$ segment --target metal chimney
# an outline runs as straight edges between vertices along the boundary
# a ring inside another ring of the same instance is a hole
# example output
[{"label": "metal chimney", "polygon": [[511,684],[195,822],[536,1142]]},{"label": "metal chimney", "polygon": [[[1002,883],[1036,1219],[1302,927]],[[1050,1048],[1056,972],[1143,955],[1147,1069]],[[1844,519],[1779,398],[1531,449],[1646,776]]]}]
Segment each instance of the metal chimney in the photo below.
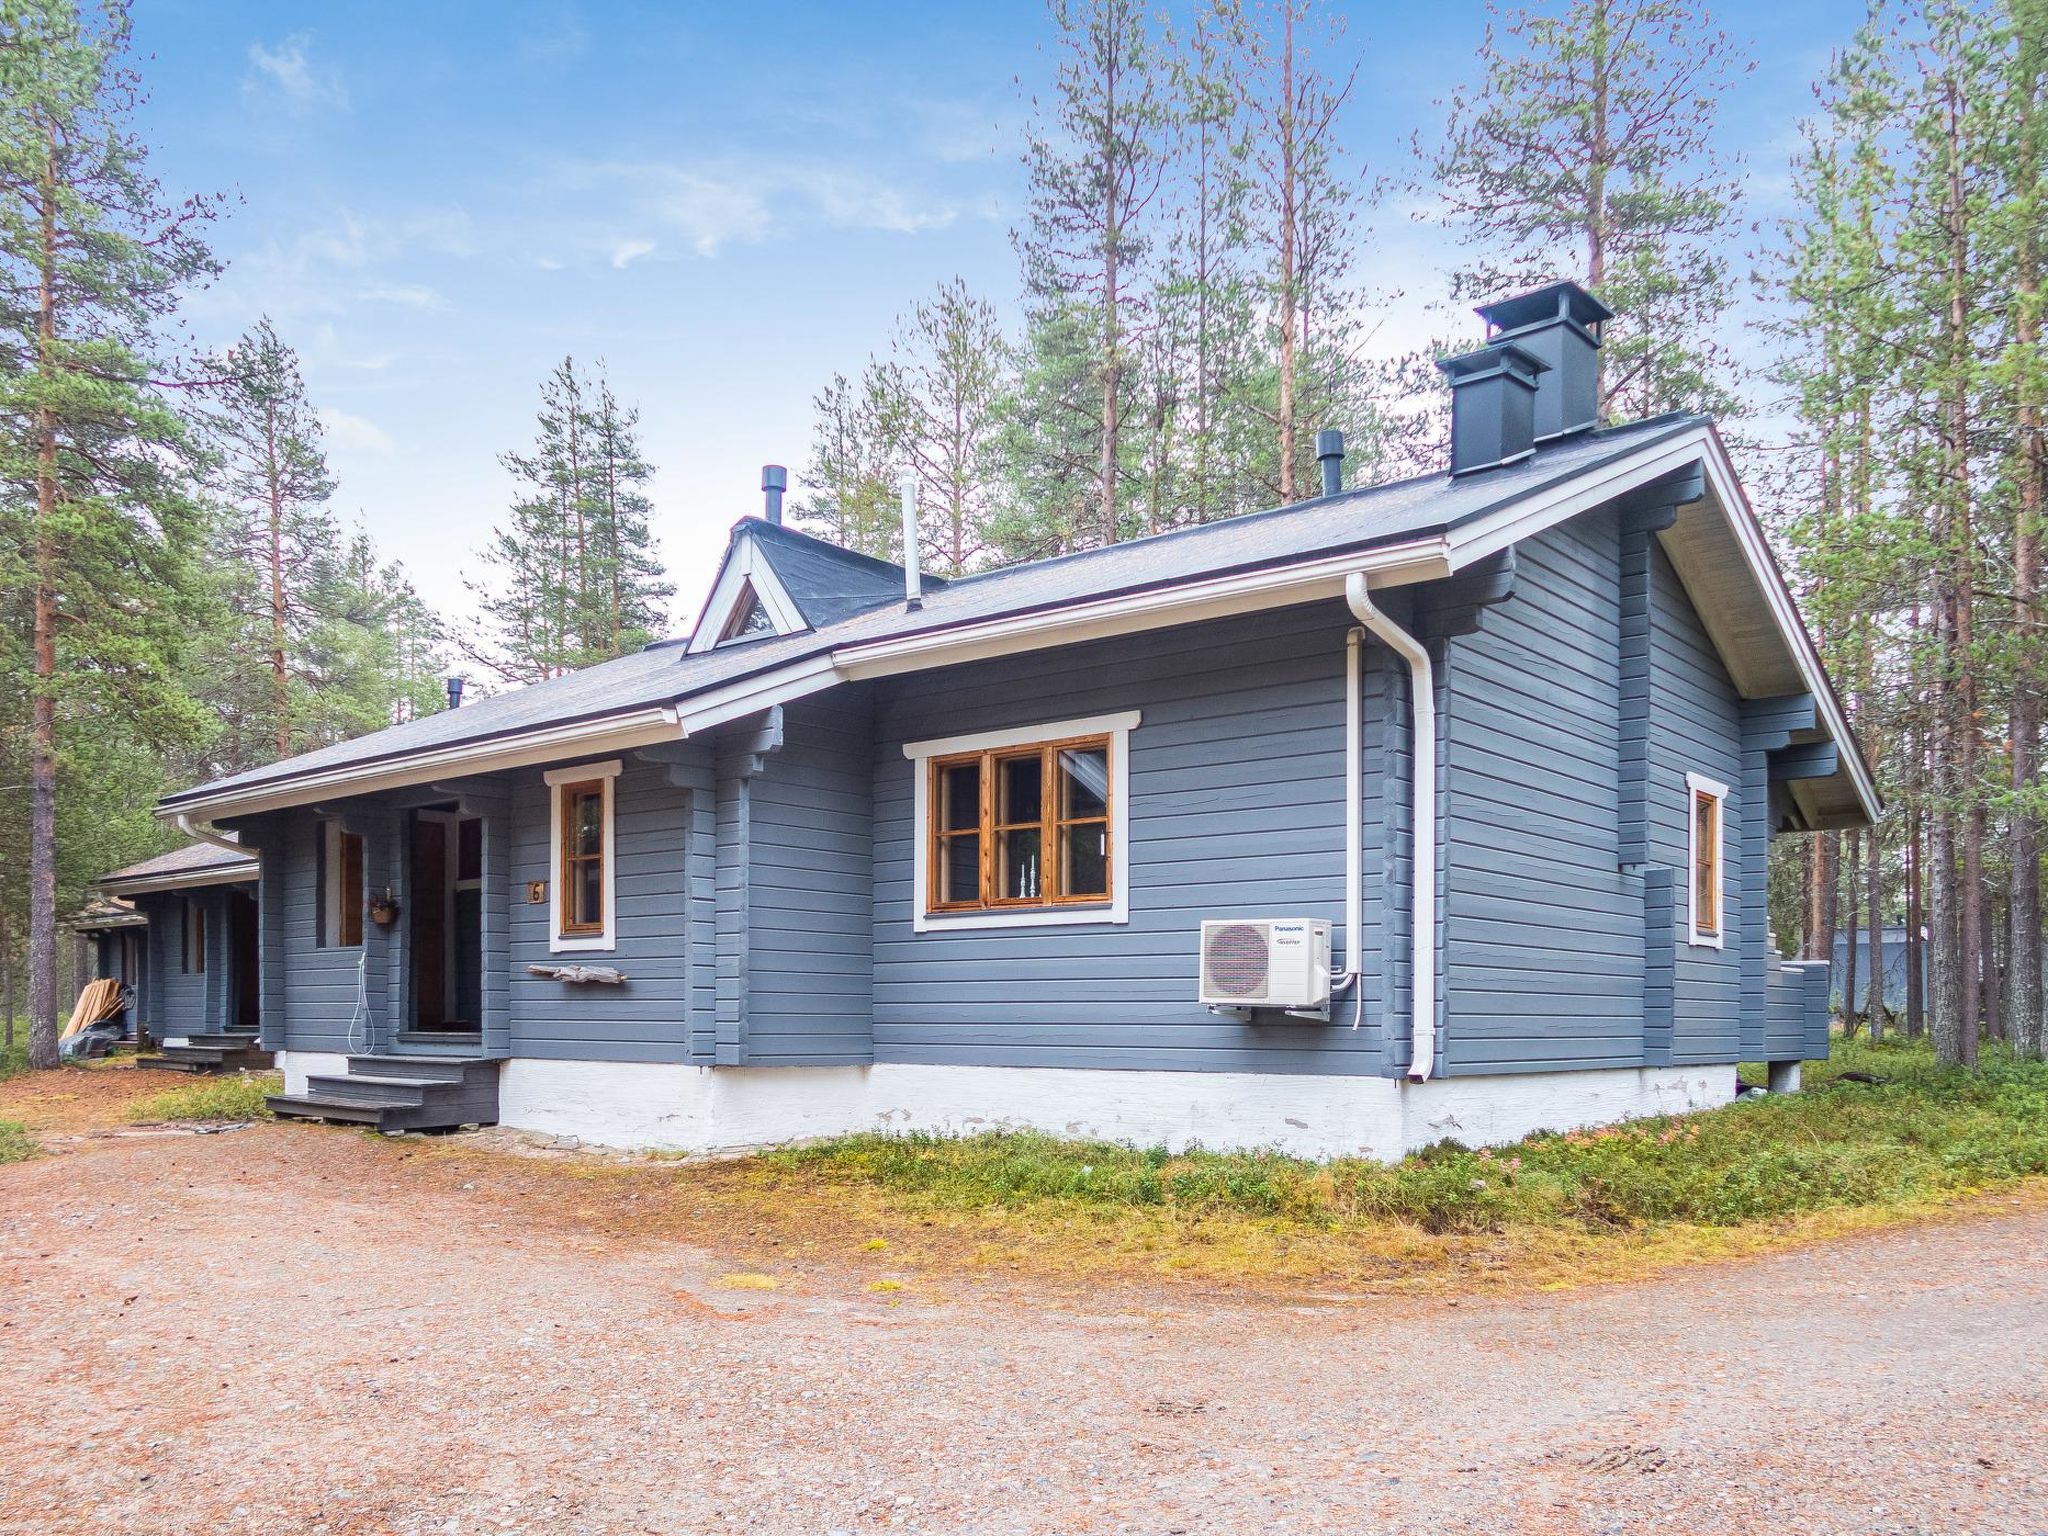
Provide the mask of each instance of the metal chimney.
[{"label": "metal chimney", "polygon": [[1318,432],[1316,439],[1316,455],[1322,474],[1322,495],[1327,498],[1340,494],[1342,490],[1343,463],[1345,456],[1345,440],[1342,431],[1334,429],[1323,429]]},{"label": "metal chimney", "polygon": [[466,680],[461,674],[450,674],[444,680],[447,705],[447,709],[454,710],[461,707]]},{"label": "metal chimney", "polygon": [[921,581],[917,478],[914,471],[905,470],[901,480],[901,504],[903,559],[907,610],[914,611],[921,609]]},{"label": "metal chimney", "polygon": [[762,466],[761,479],[761,488],[764,494],[764,518],[770,525],[781,526],[783,518],[783,500],[787,485],[787,471],[784,466],[772,464]]},{"label": "metal chimney", "polygon": [[1512,342],[1498,342],[1437,364],[1449,379],[1453,393],[1451,473],[1456,477],[1514,462],[1535,452],[1534,422],[1539,390],[1538,379],[1549,367],[1533,353]]},{"label": "metal chimney", "polygon": [[1599,356],[1602,323],[1614,317],[1609,308],[1576,282],[1563,280],[1476,308],[1487,325],[1490,344],[1514,344],[1541,360],[1549,370],[1538,384],[1534,417],[1534,440],[1539,443],[1597,426],[1599,415]]}]

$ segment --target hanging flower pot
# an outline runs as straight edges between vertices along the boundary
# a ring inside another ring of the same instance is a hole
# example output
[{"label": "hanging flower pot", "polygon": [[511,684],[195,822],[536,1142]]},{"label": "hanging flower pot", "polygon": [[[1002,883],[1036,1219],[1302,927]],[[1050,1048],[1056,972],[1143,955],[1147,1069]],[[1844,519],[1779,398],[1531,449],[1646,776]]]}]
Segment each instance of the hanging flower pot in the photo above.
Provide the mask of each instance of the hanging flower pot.
[{"label": "hanging flower pot", "polygon": [[367,909],[373,922],[380,927],[389,927],[396,921],[400,911],[400,906],[393,893],[388,888],[383,894],[372,898]]}]

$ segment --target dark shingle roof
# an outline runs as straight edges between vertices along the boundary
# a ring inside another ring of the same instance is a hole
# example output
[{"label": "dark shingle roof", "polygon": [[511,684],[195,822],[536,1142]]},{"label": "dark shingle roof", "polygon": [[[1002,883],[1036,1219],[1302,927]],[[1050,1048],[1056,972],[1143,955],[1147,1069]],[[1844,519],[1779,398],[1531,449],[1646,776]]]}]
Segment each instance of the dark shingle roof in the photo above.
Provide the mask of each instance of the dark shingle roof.
[{"label": "dark shingle roof", "polygon": [[[1522,462],[1458,480],[1435,474],[930,585],[921,609],[910,613],[896,600],[900,573],[873,606],[800,633],[693,653],[675,642],[402,724],[165,797],[167,807],[203,795],[285,781],[307,774],[662,705],[844,645],[920,633],[1155,588],[1211,576],[1373,547],[1442,532],[1698,425],[1703,418],[1676,415],[1584,434],[1541,449]],[[785,528],[762,540],[782,575],[785,561],[811,581],[824,571],[823,542]],[[897,568],[856,556],[851,559],[892,571]]]},{"label": "dark shingle roof", "polygon": [[[811,628],[817,629],[902,598],[904,591],[904,574],[901,566],[852,551],[785,526],[748,518],[735,528],[733,542],[744,536],[751,538]],[[938,578],[925,577],[927,589],[946,584]]]},{"label": "dark shingle roof", "polygon": [[254,854],[232,852],[209,843],[196,841],[166,853],[117,870],[103,877],[99,883],[104,886],[145,879],[156,880],[171,876],[217,876],[231,870],[246,869],[249,878],[255,878],[259,862]]}]

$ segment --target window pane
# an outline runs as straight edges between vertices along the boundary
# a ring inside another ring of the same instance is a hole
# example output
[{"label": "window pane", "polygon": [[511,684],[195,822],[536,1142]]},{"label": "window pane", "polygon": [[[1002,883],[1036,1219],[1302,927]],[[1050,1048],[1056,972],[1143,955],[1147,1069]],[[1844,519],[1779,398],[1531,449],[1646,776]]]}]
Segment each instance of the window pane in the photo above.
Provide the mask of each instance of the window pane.
[{"label": "window pane", "polygon": [[458,826],[457,879],[466,881],[481,879],[482,825],[478,818],[465,818]]},{"label": "window pane", "polygon": [[1004,899],[1036,899],[1042,895],[1042,833],[1038,827],[1008,831],[1001,836],[997,896]]},{"label": "window pane", "polygon": [[1696,859],[1694,869],[1696,926],[1701,933],[1718,933],[1719,917],[1717,902],[1718,804],[1712,795],[1696,794],[1694,802]]},{"label": "window pane", "polygon": [[936,900],[942,903],[980,901],[980,839],[978,833],[969,832],[944,839],[941,846]]},{"label": "window pane", "polygon": [[343,947],[361,945],[364,899],[363,854],[364,848],[362,836],[343,832],[340,837],[340,877],[338,897],[338,939]]},{"label": "window pane", "polygon": [[940,771],[940,795],[941,801],[939,825],[943,830],[976,829],[980,826],[980,766],[978,762],[965,762],[946,767]]},{"label": "window pane", "polygon": [[999,824],[1039,822],[1042,818],[1042,794],[1043,760],[1039,753],[1028,756],[1002,759],[997,764],[999,797],[996,814]]},{"label": "window pane", "polygon": [[602,852],[602,792],[598,790],[580,790],[573,793],[571,804],[571,853],[581,856],[595,856]]},{"label": "window pane", "polygon": [[1063,748],[1059,754],[1062,801],[1061,815],[1063,819],[1103,816],[1107,813],[1108,787],[1108,765],[1106,748]]},{"label": "window pane", "polygon": [[1061,829],[1062,883],[1063,893],[1069,897],[1108,896],[1107,827],[1099,824],[1072,826]]},{"label": "window pane", "polygon": [[575,924],[599,927],[603,924],[602,897],[602,866],[600,861],[588,860],[577,863],[574,880],[574,908],[571,919]]}]

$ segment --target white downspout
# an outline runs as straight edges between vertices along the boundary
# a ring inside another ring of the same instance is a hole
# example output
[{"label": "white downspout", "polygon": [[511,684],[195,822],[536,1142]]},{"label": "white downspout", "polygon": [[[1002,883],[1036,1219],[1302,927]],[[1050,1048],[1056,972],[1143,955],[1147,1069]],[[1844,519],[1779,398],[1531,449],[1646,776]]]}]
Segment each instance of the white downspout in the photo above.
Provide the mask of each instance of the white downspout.
[{"label": "white downspout", "polygon": [[1361,650],[1365,631],[1354,627],[1346,633],[1345,773],[1346,777],[1345,869],[1345,961],[1349,970],[1333,978],[1333,992],[1340,993],[1346,984],[1354,988],[1354,1031],[1361,1027],[1363,1007],[1362,947],[1362,751]]},{"label": "white downspout", "polygon": [[1373,605],[1365,572],[1352,572],[1346,579],[1346,602],[1362,626],[1398,654],[1409,669],[1414,726],[1412,796],[1413,808],[1411,920],[1411,1006],[1413,1021],[1413,1051],[1407,1075],[1409,1082],[1427,1081],[1433,1069],[1435,1052],[1436,724],[1432,662],[1425,647]]},{"label": "white downspout", "polygon": [[190,813],[178,812],[171,816],[172,823],[179,832],[187,836],[236,853],[249,854],[251,850],[217,831],[196,821]]}]

